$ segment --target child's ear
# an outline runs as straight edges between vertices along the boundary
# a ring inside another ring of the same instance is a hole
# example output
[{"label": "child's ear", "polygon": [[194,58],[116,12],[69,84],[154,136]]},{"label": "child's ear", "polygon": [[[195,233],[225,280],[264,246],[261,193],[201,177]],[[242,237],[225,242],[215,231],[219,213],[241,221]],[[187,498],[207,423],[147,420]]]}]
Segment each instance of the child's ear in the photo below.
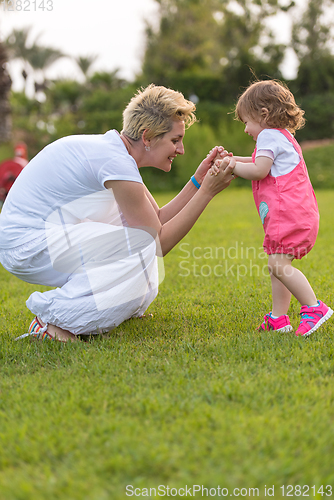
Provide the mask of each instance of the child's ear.
[{"label": "child's ear", "polygon": [[267,121],[269,113],[269,110],[268,109],[263,107],[261,110],[261,116],[262,120]]}]

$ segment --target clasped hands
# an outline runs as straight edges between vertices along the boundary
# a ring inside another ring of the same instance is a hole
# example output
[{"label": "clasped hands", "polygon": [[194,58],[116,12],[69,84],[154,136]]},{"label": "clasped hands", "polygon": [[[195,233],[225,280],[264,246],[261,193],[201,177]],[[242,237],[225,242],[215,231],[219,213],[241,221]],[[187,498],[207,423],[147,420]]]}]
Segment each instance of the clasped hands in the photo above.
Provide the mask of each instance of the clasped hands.
[{"label": "clasped hands", "polygon": [[[210,175],[214,175],[216,176],[218,175],[220,171],[224,171],[228,166],[234,168],[235,164],[235,163],[232,159],[234,154],[227,151],[221,146],[219,146],[218,149],[217,154],[209,170]],[[231,173],[232,177],[235,177],[234,173]]]}]

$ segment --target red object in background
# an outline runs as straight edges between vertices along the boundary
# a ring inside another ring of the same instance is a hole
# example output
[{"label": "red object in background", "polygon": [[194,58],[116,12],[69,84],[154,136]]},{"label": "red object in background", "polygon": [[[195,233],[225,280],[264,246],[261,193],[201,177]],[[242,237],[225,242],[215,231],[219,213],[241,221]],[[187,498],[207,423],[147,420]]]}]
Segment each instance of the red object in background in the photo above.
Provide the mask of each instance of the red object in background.
[{"label": "red object in background", "polygon": [[18,176],[22,170],[28,162],[27,151],[27,147],[25,143],[18,143],[15,147],[14,154],[14,158],[3,161],[0,165],[0,202],[4,201],[11,187]]}]

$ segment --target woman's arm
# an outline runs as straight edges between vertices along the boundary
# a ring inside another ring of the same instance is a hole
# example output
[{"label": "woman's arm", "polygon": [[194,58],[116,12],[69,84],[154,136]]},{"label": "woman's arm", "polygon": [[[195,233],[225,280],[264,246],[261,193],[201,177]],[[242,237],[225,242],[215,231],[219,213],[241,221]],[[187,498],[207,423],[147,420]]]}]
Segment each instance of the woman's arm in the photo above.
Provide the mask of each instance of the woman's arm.
[{"label": "woman's arm", "polygon": [[[198,189],[190,179],[185,186],[176,197],[171,200],[168,204],[160,208],[158,206],[150,192],[145,187],[147,196],[155,210],[162,225],[172,219],[176,214],[180,212],[196,193],[197,193]],[[217,154],[218,147],[214,147],[207,156],[201,163],[194,174],[197,181],[201,184],[207,172],[211,166]]]},{"label": "woman's arm", "polygon": [[[176,197],[170,201],[170,202],[160,209],[159,218],[162,224],[164,224],[170,220],[183,209],[196,193],[197,193],[198,189],[190,179],[188,182]],[[207,156],[201,163],[197,169],[194,175],[196,180],[201,185],[215,158],[219,149],[217,146],[211,150]]]},{"label": "woman's arm", "polygon": [[212,198],[217,194],[228,186],[233,178],[232,173],[234,165],[234,161],[229,159],[225,164],[231,163],[215,177],[208,174],[205,176],[200,189],[195,188],[196,192],[177,214],[164,224],[159,219],[158,215],[146,193],[145,187],[139,183],[127,181],[107,181],[105,184],[106,188],[111,189],[120,208],[126,220],[131,227],[137,227],[146,230],[155,237],[159,237],[163,255],[167,254],[189,231]]}]

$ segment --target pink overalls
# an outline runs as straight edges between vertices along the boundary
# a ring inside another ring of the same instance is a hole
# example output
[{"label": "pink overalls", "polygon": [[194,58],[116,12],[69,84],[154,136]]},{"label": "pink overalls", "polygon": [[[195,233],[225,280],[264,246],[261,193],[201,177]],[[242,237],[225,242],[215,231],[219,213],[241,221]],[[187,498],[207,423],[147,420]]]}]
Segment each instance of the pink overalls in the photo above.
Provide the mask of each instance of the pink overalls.
[{"label": "pink overalls", "polygon": [[[264,179],[257,181],[252,181],[252,186],[255,203],[264,227],[265,236],[263,246],[265,252],[270,255],[276,253],[290,254],[299,260],[311,250],[315,243],[319,227],[319,213],[316,198],[308,174],[301,148],[296,140],[285,130],[277,129],[291,142],[301,159],[299,163],[292,171],[285,175],[274,177],[269,173]],[[255,162],[256,148],[251,159]]]}]

